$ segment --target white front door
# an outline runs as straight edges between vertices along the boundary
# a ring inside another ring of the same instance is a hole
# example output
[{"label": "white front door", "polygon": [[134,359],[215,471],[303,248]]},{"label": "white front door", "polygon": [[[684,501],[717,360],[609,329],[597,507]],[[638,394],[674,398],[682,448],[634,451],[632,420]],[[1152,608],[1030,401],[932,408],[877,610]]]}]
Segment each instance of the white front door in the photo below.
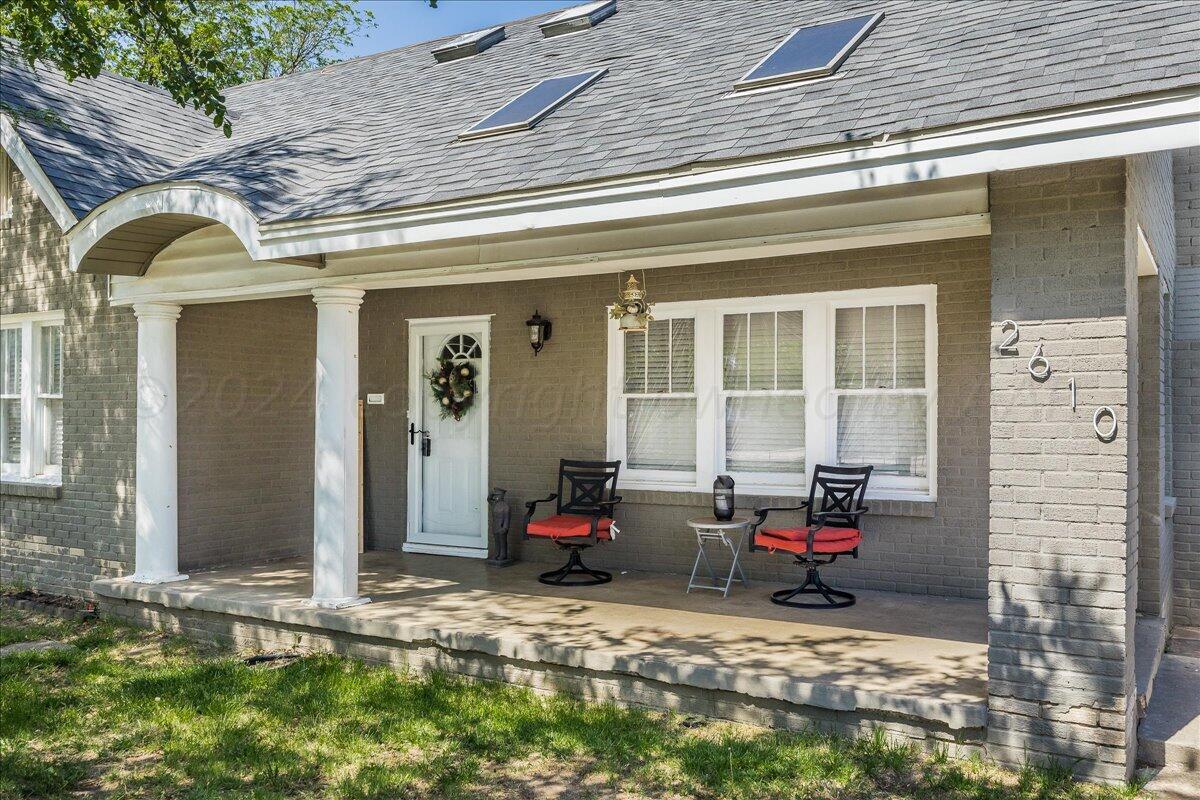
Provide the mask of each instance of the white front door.
[{"label": "white front door", "polygon": [[[408,524],[405,551],[487,557],[487,510],[488,345],[490,321],[487,317],[410,320],[409,373],[409,427]],[[444,363],[472,368],[475,373],[472,401],[456,421],[430,388],[430,374]]]}]

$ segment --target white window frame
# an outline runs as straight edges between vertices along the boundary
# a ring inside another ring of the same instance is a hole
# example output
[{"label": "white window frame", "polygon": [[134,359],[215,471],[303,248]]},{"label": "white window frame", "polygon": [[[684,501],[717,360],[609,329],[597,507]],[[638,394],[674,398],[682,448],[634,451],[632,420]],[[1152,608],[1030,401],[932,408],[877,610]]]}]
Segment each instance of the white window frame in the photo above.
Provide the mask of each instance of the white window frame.
[{"label": "white window frame", "polygon": [[11,162],[6,152],[0,149],[0,222],[11,219],[13,212],[12,181],[11,175],[12,169]]},{"label": "white window frame", "polygon": [[[620,361],[619,376],[615,386],[609,381],[610,391],[615,388],[615,400],[610,400],[610,408],[614,401],[618,410],[615,416],[610,412],[609,419],[610,443],[614,436],[619,437],[623,454],[627,440],[627,404],[630,399],[695,399],[698,409],[702,401],[696,389],[699,385],[701,344],[698,329],[699,325],[694,314],[681,307],[679,314],[664,310],[655,317],[661,322],[679,319],[693,319],[693,363],[695,372],[692,392],[625,393],[624,359],[625,343],[623,333],[614,343],[622,351],[617,355]],[[685,478],[694,484],[705,468],[699,445],[699,430],[697,428],[696,471],[633,470],[625,469],[624,473],[629,479],[653,485],[663,484],[672,485]],[[670,338],[668,338],[668,385],[673,376],[671,368]],[[610,355],[613,348],[612,330],[616,329],[617,322],[610,319]],[[649,367],[648,337],[645,369]]]},{"label": "white window frame", "polygon": [[50,482],[61,483],[61,465],[49,465],[45,464],[46,444],[45,399],[62,399],[62,394],[49,395],[40,392],[40,331],[46,327],[63,327],[65,320],[64,311],[51,311],[19,314],[5,314],[0,320],[0,330],[16,329],[21,331],[21,393],[19,397],[21,410],[21,455],[19,464],[0,463],[0,472],[4,480]]},{"label": "white window frame", "polygon": [[[725,472],[725,399],[736,392],[723,390],[723,316],[728,313],[799,311],[803,313],[804,390],[779,393],[805,397],[805,474],[735,474],[738,493],[777,496],[807,496],[814,464],[836,464],[837,396],[848,391],[835,389],[834,360],[835,309],[842,307],[921,304],[925,306],[925,388],[888,390],[904,394],[922,394],[927,397],[928,477],[924,479],[887,475],[873,476],[868,497],[914,500],[937,500],[937,288],[935,284],[850,291],[718,299],[688,302],[657,303],[652,311],[657,319],[692,317],[695,321],[696,473],[645,471],[623,468],[622,486],[632,489],[709,493],[716,476]],[[608,321],[608,458],[626,461],[624,374],[624,337],[615,320]]]}]

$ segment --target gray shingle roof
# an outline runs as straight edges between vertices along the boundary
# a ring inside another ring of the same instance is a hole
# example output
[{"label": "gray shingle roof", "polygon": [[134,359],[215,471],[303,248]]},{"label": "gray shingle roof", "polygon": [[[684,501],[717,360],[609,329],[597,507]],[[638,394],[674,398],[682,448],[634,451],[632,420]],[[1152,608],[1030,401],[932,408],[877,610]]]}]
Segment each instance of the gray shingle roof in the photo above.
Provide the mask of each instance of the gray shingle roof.
[{"label": "gray shingle roof", "polygon": [[[169,108],[169,97],[110,78],[75,84],[91,106],[138,102],[118,115],[92,112],[77,119],[89,144],[38,144],[42,151],[67,161],[56,173],[69,180],[69,203],[82,208],[137,182],[159,179],[199,180],[240,194],[263,220],[313,217],[413,205],[801,149],[871,135],[947,125],[1200,83],[1194,43],[1200,39],[1200,14],[1187,2],[1094,2],[1090,0],[984,0],[938,5],[922,0],[799,0],[795,2],[718,2],[714,0],[619,0],[619,13],[585,33],[545,39],[536,25],[556,12],[506,25],[508,38],[476,57],[438,64],[430,52],[438,42],[418,44],[305,73],[231,88],[226,95],[235,116],[233,139],[217,136],[197,114]],[[757,93],[733,95],[732,84],[795,27],[884,10],[886,18],[831,79]],[[593,66],[608,66],[609,74],[527,132],[461,143],[456,135],[537,81]],[[125,117],[120,136],[103,135],[107,150],[85,134],[114,116]],[[117,165],[91,166],[89,158],[114,156]]]},{"label": "gray shingle roof", "polygon": [[[157,180],[196,151],[205,139],[220,136],[209,121],[197,112],[180,108],[165,91],[105,72],[96,79],[68,83],[59,71],[43,67],[34,72],[7,54],[0,61],[0,96],[11,105],[55,114],[53,124],[31,117],[16,120],[21,138],[78,219],[98,204],[127,189]],[[9,43],[0,39],[0,46],[9,47]]]}]

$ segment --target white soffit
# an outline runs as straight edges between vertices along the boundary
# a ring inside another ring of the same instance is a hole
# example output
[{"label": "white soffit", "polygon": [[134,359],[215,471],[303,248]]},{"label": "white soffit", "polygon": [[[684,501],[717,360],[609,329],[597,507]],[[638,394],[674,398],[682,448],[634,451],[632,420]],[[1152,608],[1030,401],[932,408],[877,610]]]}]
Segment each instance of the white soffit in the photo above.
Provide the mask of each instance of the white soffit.
[{"label": "white soffit", "polygon": [[252,263],[238,239],[219,225],[190,234],[161,251],[144,279],[113,278],[112,299],[117,303],[170,296],[177,302],[205,302],[302,293],[322,283],[378,288],[556,277],[797,254],[986,235],[990,232],[985,175],[923,183],[916,192],[887,187],[758,208],[754,213],[692,215],[625,226],[603,225],[530,233],[526,236],[476,237],[456,242],[352,252],[330,258],[321,274],[276,263]]}]

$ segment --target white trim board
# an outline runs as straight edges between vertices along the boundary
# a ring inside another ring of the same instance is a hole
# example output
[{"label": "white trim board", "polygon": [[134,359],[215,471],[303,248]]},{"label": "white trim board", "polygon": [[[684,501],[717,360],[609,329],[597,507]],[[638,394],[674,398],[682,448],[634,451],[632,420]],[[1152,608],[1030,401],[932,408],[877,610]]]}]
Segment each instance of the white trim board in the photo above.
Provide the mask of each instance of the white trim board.
[{"label": "white trim board", "polygon": [[30,184],[39,198],[49,211],[61,229],[65,232],[77,223],[77,219],[58,191],[20,137],[17,127],[13,124],[7,115],[0,113],[0,143],[12,162],[12,166],[19,170],[23,176]]},{"label": "white trim board", "polygon": [[[1200,133],[1200,89],[1193,89],[1036,113],[930,131],[882,135],[871,140],[845,143],[797,155],[727,165],[686,168],[579,186],[563,187],[404,209],[304,220],[253,224],[247,249],[254,260],[270,260],[582,225],[735,207],[882,186],[901,186],[930,180],[1192,146]],[[138,205],[140,194],[178,187],[150,186],[120,195],[97,208],[69,235],[73,269],[89,247],[115,226],[93,225],[99,217],[124,218],[129,212],[116,210],[127,204]],[[161,212],[196,214],[200,203],[179,204],[168,195]],[[208,187],[192,186],[215,197],[222,194]]]},{"label": "white trim board", "polygon": [[404,542],[401,548],[402,552],[484,559],[488,557],[488,549],[462,548]]},{"label": "white trim board", "polygon": [[599,253],[393,270],[360,274],[332,274],[328,277],[254,283],[235,273],[240,283],[190,289],[186,286],[203,280],[193,272],[181,280],[160,281],[152,276],[112,282],[109,301],[115,305],[129,305],[136,301],[159,300],[189,304],[302,295],[321,285],[352,286],[369,290],[498,282],[602,274],[635,270],[834,251],[983,236],[991,234],[989,213],[940,218],[707,242],[636,248]]}]

